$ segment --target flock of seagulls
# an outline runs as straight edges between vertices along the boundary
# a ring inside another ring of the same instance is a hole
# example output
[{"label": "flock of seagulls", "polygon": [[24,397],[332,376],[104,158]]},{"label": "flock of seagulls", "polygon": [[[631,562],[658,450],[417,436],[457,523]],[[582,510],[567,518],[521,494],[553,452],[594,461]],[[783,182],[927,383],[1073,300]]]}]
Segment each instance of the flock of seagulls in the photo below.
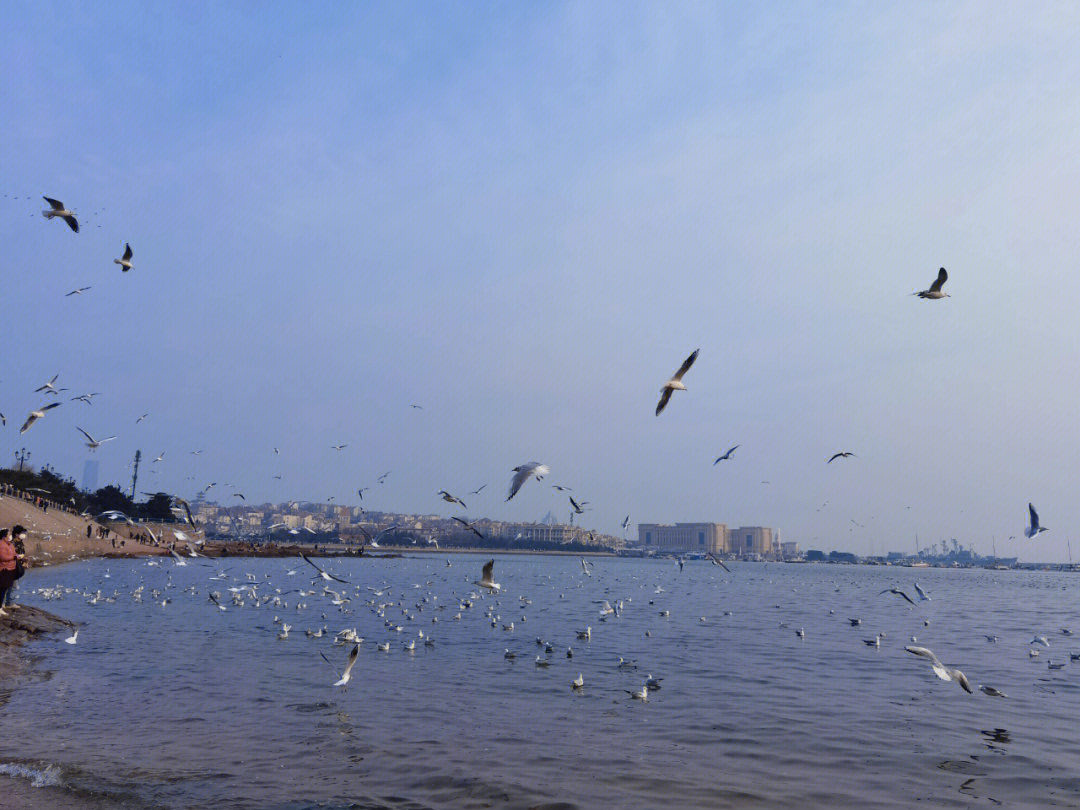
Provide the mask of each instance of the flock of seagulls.
[{"label": "flock of seagulls", "polygon": [[[236,573],[237,567],[219,569],[222,561],[185,557],[173,551],[170,558],[148,560],[136,587],[129,586],[128,597],[157,609],[168,609],[185,595],[197,606],[199,597],[216,613],[260,608],[274,612],[272,627],[259,626],[281,644],[292,641],[294,625],[308,615],[316,618],[300,636],[301,640],[347,650],[343,658],[321,645],[316,652],[334,674],[325,685],[346,691],[358,666],[366,635],[381,631],[387,638],[375,641],[375,653],[390,653],[396,646],[406,654],[436,649],[436,634],[441,622],[475,622],[471,639],[486,626],[493,637],[488,648],[510,664],[523,655],[519,645],[507,646],[502,641],[529,626],[529,618],[542,617],[572,589],[584,589],[579,601],[617,588],[628,592],[596,599],[591,622],[585,613],[577,629],[560,631],[567,637],[561,642],[536,636],[536,653],[528,656],[537,670],[553,670],[560,659],[577,664],[574,647],[584,644],[590,651],[598,639],[596,623],[606,632],[616,622],[620,644],[642,631],[640,638],[651,639],[656,621],[671,621],[675,602],[660,602],[676,589],[684,575],[685,560],[671,570],[662,565],[650,565],[653,576],[625,576],[598,562],[581,558],[579,579],[569,573],[532,575],[531,593],[495,580],[496,559],[486,560],[477,579],[421,568],[419,582],[400,578],[395,583],[359,584],[351,579],[360,564],[364,582],[374,579],[371,560],[353,559],[345,567],[328,560],[322,565],[301,553],[298,563],[260,575],[253,571]],[[946,663],[913,635],[901,650],[924,661],[935,679],[956,684],[964,693],[1007,699],[1005,690],[982,683],[976,687],[961,668]],[[54,586],[37,588],[35,594],[51,601],[75,593],[93,606],[114,604],[124,593],[89,589],[79,591]],[[752,588],[762,592],[768,566],[751,563],[707,580],[709,585],[721,588],[739,576],[755,577]],[[648,673],[635,687],[618,690],[632,702],[647,703],[663,686],[664,677]],[[913,584],[915,599],[901,586],[888,587],[879,593],[898,595],[907,611],[934,600],[918,582]],[[610,672],[636,679],[645,668],[636,660],[618,654],[609,659]],[[586,683],[583,671],[575,665],[564,682],[573,694],[584,694]],[[778,628],[793,632],[799,645],[814,643],[806,628],[781,621]],[[889,640],[883,630],[861,640],[866,647],[881,651]],[[856,594],[847,607],[862,604],[866,584],[845,583]],[[1031,639],[1032,653],[1052,645],[1047,636],[1036,635]],[[838,581],[822,583],[821,594],[842,592]],[[696,578],[685,582],[686,593],[701,589],[702,579]],[[800,612],[804,597],[793,595],[787,607]],[[702,615],[693,624],[712,628],[714,620]],[[846,621],[853,629],[863,625],[862,617],[848,616]],[[78,630],[62,642],[73,647],[79,642]],[[178,574],[175,582],[169,566],[191,572],[195,563],[194,573]],[[718,620],[732,620],[733,611],[724,609]],[[336,616],[344,626],[336,632],[330,628]],[[1064,668],[1063,661],[1050,661],[1050,670]],[[602,679],[598,670],[593,676],[613,687],[608,676]],[[835,600],[829,596],[820,604],[822,610]],[[988,642],[998,643],[997,635],[985,635]],[[931,621],[914,613],[926,628]],[[1071,629],[1061,628],[1062,636],[1073,636]],[[634,599],[634,588],[648,595]],[[468,654],[484,655],[482,646]],[[584,663],[596,666],[595,654]],[[546,631],[554,632],[549,619]]]}]

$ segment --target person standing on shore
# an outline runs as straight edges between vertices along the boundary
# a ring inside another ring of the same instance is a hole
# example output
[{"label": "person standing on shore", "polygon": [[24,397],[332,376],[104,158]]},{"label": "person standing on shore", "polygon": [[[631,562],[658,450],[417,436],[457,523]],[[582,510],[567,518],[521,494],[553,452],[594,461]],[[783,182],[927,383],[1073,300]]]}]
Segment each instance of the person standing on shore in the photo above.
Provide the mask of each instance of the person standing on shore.
[{"label": "person standing on shore", "polygon": [[17,554],[14,544],[9,539],[7,529],[0,529],[0,616],[8,615],[3,609],[3,605],[6,599],[7,593],[15,582]]}]

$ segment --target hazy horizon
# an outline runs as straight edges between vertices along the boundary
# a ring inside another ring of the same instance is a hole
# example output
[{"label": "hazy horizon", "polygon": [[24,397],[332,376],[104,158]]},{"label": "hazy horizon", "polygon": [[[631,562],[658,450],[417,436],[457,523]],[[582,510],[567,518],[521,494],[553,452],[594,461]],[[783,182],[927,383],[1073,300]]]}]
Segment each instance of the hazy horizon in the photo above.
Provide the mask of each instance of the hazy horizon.
[{"label": "hazy horizon", "polygon": [[[1080,172],[1080,55],[1072,40],[1080,9],[1068,4],[863,5],[566,4],[162,5],[41,3],[5,7],[0,143],[6,158],[0,210],[10,335],[0,382],[3,463],[20,447],[80,483],[87,451],[76,425],[101,438],[99,485],[129,481],[134,450],[144,453],[139,487],[190,496],[212,482],[235,484],[251,503],[292,499],[360,504],[376,510],[455,514],[438,489],[464,497],[473,515],[510,521],[567,513],[566,484],[593,508],[575,522],[614,535],[627,512],[632,523],[694,521],[773,526],[801,547],[885,552],[954,538],[981,553],[1062,562],[1080,521],[1080,501],[1069,495],[1080,448],[1073,378],[1080,350],[1075,179]],[[26,413],[49,399],[32,392],[58,372],[64,404],[19,436]],[[661,385],[696,347],[701,355],[661,416],[653,415]],[[512,468],[535,459],[552,471],[505,503]],[[42,217],[43,194],[60,199],[80,215],[81,233]],[[1031,541],[1022,538],[1030,500],[1050,531]],[[947,300],[913,298],[948,267]],[[130,274],[113,264],[128,241],[135,252]],[[70,397],[100,391],[90,407]],[[841,449],[858,457],[824,463]],[[736,443],[733,460],[711,462]]]}]

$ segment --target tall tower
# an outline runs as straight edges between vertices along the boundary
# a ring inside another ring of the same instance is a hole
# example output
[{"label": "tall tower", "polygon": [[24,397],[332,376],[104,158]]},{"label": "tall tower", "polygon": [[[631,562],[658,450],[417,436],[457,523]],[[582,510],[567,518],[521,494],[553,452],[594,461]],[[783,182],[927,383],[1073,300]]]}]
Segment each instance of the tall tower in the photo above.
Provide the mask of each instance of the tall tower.
[{"label": "tall tower", "polygon": [[134,459],[130,498],[134,502],[136,495],[136,488],[139,465],[141,458],[141,450],[137,450]]}]

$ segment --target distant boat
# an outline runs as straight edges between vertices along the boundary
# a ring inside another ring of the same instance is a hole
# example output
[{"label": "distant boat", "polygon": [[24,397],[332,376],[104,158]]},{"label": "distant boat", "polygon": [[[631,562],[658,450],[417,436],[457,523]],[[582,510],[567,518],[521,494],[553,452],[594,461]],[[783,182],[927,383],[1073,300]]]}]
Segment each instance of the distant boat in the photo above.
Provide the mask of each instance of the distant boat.
[{"label": "distant boat", "polygon": [[916,568],[926,568],[930,567],[928,562],[923,561],[919,561],[912,563],[911,567]]}]

